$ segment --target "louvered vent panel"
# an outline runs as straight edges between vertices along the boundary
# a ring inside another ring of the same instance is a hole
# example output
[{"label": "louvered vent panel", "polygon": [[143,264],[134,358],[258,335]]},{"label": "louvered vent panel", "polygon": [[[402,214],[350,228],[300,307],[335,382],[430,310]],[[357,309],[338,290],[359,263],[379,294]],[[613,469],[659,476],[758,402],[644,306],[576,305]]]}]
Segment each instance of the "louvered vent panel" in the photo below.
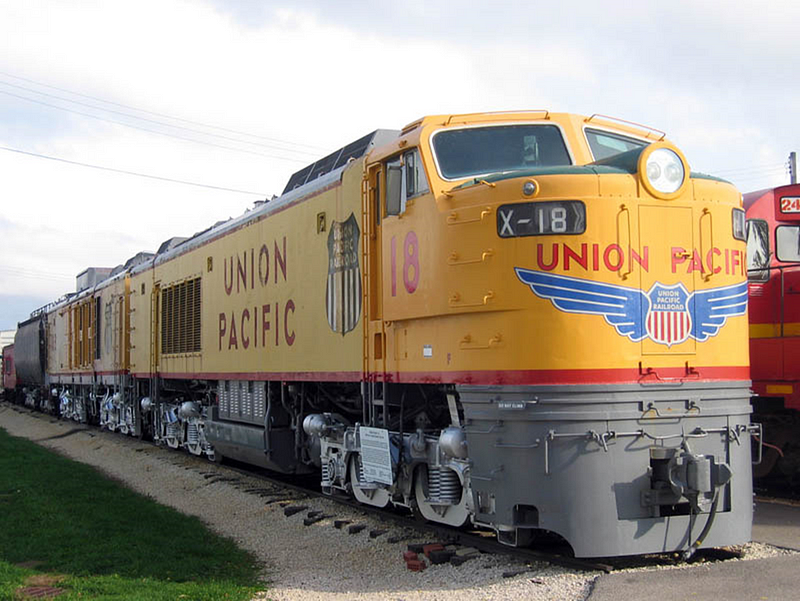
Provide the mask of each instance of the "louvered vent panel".
[{"label": "louvered vent panel", "polygon": [[201,281],[199,277],[193,281],[194,292],[193,315],[193,326],[192,347],[194,352],[199,352],[201,349],[201,334],[200,319],[202,306],[201,303]]},{"label": "louvered vent panel", "polygon": [[201,348],[201,291],[200,278],[196,278],[162,289],[162,343],[161,347],[164,354],[170,354],[200,352]]}]

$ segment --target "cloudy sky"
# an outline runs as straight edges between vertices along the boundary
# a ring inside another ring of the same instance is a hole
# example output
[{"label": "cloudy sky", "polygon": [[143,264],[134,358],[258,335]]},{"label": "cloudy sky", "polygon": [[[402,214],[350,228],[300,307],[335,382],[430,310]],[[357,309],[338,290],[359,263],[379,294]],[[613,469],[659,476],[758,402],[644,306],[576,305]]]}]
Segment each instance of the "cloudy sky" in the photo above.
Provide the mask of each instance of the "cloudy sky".
[{"label": "cloudy sky", "polygon": [[76,274],[89,266],[116,266],[141,250],[153,251],[171,235],[188,236],[219,220],[240,214],[257,199],[280,193],[289,175],[311,161],[377,128],[396,129],[425,114],[530,108],[616,116],[662,129],[684,151],[693,169],[729,178],[744,192],[788,183],[788,152],[800,148],[796,35],[800,2],[642,2],[632,11],[628,2],[566,1],[554,3],[483,1],[374,0],[369,3],[320,0],[0,0],[0,330],[12,328],[32,310],[74,289]]}]

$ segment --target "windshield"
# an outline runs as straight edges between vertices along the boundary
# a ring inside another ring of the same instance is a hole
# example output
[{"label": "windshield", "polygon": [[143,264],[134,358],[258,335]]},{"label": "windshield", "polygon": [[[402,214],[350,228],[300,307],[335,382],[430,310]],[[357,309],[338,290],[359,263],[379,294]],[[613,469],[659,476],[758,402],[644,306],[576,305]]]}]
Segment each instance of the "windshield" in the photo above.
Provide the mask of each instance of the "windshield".
[{"label": "windshield", "polygon": [[769,234],[767,221],[751,219],[746,221],[746,239],[748,276],[750,280],[763,281],[769,279],[769,260],[770,256],[769,247]]},{"label": "windshield", "polygon": [[432,144],[439,171],[443,178],[452,180],[509,171],[524,170],[528,168],[570,165],[571,161],[559,128],[553,125],[503,125],[443,130],[433,134]]}]

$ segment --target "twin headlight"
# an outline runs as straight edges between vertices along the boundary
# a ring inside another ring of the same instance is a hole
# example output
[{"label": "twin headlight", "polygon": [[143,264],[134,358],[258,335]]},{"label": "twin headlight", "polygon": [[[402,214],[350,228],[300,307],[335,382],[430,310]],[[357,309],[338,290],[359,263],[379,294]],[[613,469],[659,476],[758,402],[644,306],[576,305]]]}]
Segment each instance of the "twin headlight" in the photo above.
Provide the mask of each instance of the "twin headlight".
[{"label": "twin headlight", "polygon": [[660,143],[655,143],[647,147],[640,155],[638,165],[638,171],[647,190],[656,197],[667,199],[673,199],[681,194],[688,180],[687,175],[688,170],[686,160],[680,152],[672,146]]}]

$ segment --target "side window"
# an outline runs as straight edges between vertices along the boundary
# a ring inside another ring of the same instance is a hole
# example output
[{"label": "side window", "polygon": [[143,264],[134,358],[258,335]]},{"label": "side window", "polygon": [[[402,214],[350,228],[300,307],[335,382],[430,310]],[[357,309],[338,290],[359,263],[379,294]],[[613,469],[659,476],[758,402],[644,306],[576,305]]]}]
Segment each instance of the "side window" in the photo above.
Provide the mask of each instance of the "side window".
[{"label": "side window", "polygon": [[621,135],[600,130],[590,129],[586,129],[585,134],[594,158],[597,161],[647,145],[648,143],[639,139],[631,138]]},{"label": "side window", "polygon": [[404,154],[404,160],[406,179],[406,197],[410,198],[430,191],[426,175],[420,157],[418,149],[414,149]]},{"label": "side window", "polygon": [[386,163],[385,171],[386,175],[386,215],[398,215],[404,210],[405,190],[405,181],[403,177],[403,169],[401,159],[398,158]]},{"label": "side window", "polygon": [[399,215],[405,211],[407,199],[429,192],[429,187],[426,175],[420,158],[418,149],[413,149],[387,162],[385,166],[386,180],[386,215]]},{"label": "side window", "polygon": [[769,277],[769,260],[770,256],[769,243],[769,228],[766,220],[749,219],[746,223],[747,264],[748,274],[748,279],[752,281],[766,281]]},{"label": "side window", "polygon": [[800,262],[800,226],[779,226],[776,231],[776,253],[777,257],[780,261],[791,262]]}]

